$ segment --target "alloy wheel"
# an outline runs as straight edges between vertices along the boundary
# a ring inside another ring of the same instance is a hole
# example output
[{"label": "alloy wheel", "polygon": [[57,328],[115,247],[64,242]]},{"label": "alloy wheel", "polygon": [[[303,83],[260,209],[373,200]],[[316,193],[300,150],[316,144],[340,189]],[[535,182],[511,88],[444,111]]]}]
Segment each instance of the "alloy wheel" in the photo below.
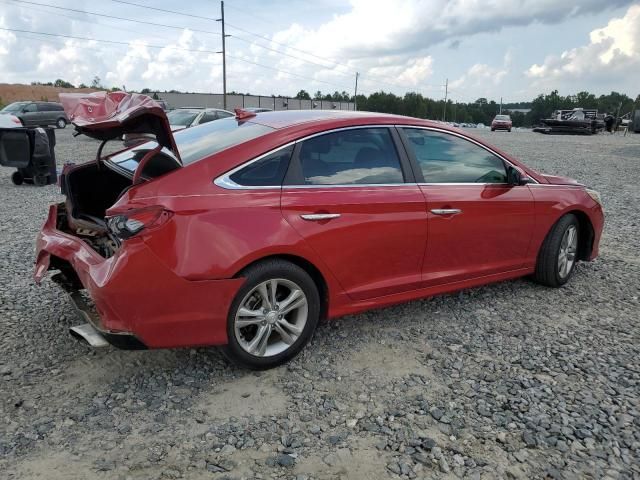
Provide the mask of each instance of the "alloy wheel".
[{"label": "alloy wheel", "polygon": [[558,256],[558,273],[563,280],[568,276],[575,262],[578,240],[577,229],[575,225],[570,225],[565,231],[562,238]]},{"label": "alloy wheel", "polygon": [[269,357],[282,353],[295,343],[302,333],[308,319],[308,303],[305,293],[299,285],[287,279],[278,278],[264,281],[260,283],[247,294],[242,301],[235,316],[234,328],[236,339],[243,350],[251,355],[259,357]]}]

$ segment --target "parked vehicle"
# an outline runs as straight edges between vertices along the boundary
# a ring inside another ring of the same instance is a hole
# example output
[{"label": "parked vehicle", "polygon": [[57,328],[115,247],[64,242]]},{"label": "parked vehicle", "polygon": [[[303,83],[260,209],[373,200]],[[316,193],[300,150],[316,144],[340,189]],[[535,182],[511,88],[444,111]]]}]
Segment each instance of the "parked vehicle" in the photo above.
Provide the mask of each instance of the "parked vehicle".
[{"label": "parked vehicle", "polygon": [[0,128],[15,128],[22,127],[22,123],[19,118],[11,114],[4,114],[0,116]]},{"label": "parked vehicle", "polygon": [[54,125],[61,129],[66,127],[68,120],[63,108],[61,104],[53,102],[14,102],[0,110],[0,114],[10,114],[19,118],[23,126],[50,126]]},{"label": "parked vehicle", "polygon": [[552,114],[551,118],[541,120],[541,126],[534,128],[533,131],[538,133],[551,134],[591,135],[605,129],[605,124],[603,116],[599,115],[597,110],[592,109],[575,108],[571,110],[557,110]]},{"label": "parked vehicle", "polygon": [[[189,108],[178,108],[167,113],[167,117],[169,121],[171,130],[176,131],[193,126],[202,124],[217,120],[234,116],[234,113],[222,109],[208,108],[191,107]],[[151,136],[147,134],[131,133],[123,135],[123,140],[125,147],[130,147],[139,144],[148,140]],[[164,109],[164,106],[160,105]]]},{"label": "parked vehicle", "polygon": [[192,108],[179,108],[168,112],[167,117],[173,131],[198,125],[223,118],[233,117],[234,113],[225,110],[213,108],[201,108],[196,107]]},{"label": "parked vehicle", "polygon": [[[231,360],[249,368],[270,368],[292,359],[308,342],[320,320],[531,274],[541,284],[556,288],[569,281],[577,261],[596,258],[604,219],[599,194],[570,179],[538,173],[509,155],[469,135],[434,122],[401,116],[347,111],[283,111],[266,114],[238,111],[236,116],[173,133],[160,107],[145,107],[143,102],[121,117],[122,121],[74,118],[77,132],[103,140],[131,130],[153,132],[157,140],[83,164],[64,168],[60,182],[67,201],[50,207],[49,215],[37,239],[35,281],[40,282],[48,270],[60,270],[55,278],[86,312],[87,323],[75,328],[75,333],[93,344],[111,343],[128,349],[220,345]],[[99,317],[82,305],[81,288],[93,298]]]},{"label": "parked vehicle", "polygon": [[512,127],[512,121],[510,115],[499,114],[494,117],[491,124],[491,131],[500,130],[505,130],[511,133]]}]

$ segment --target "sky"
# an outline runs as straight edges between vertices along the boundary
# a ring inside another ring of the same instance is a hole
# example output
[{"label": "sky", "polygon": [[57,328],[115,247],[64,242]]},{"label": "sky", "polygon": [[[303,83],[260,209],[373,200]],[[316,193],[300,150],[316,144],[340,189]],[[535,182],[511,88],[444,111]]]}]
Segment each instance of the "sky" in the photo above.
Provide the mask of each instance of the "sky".
[{"label": "sky", "polygon": [[[353,93],[358,72],[358,92],[367,94],[382,90],[402,95],[411,90],[432,98],[444,98],[446,82],[448,99],[467,103],[481,97],[507,102],[526,101],[556,88],[563,96],[584,90],[601,95],[615,90],[635,98],[640,92],[640,1],[618,0],[347,0],[226,0],[225,11],[228,91],[267,95],[295,95],[299,90]],[[142,89],[222,93],[222,67],[220,5],[217,0],[154,0],[103,0],[99,2],[80,0],[0,0],[0,83],[48,82],[60,78],[72,83],[89,85],[97,75],[103,85],[137,90]]]}]

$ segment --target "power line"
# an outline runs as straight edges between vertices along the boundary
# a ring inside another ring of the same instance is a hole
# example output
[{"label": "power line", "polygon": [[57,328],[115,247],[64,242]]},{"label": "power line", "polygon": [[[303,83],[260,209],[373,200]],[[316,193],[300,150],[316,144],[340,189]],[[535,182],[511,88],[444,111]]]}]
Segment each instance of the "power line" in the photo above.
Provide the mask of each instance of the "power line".
[{"label": "power line", "polygon": [[211,31],[194,29],[189,27],[177,26],[139,20],[135,20],[123,17],[94,12],[87,11],[79,9],[75,9],[48,4],[39,3],[26,0],[9,0],[18,3],[52,8],[61,10],[107,18],[125,21],[159,27],[183,30],[188,29],[200,33],[219,35],[221,33]]},{"label": "power line", "polygon": [[[132,30],[105,23],[101,23],[97,24],[93,21],[65,14],[64,13],[30,7],[30,10],[40,13],[48,15],[53,15],[69,19],[73,21],[88,23],[94,26],[98,25],[102,27],[113,29],[134,34],[139,35],[139,31]],[[18,8],[22,8],[21,6],[10,2],[14,0],[0,0],[1,2],[12,6]],[[157,39],[165,40],[165,39],[157,35],[152,34],[147,36]]]},{"label": "power line", "polygon": [[[303,58],[266,46],[256,43],[243,37],[234,35],[232,38],[276,53],[326,69],[333,68],[337,66],[346,68],[352,73],[356,73],[356,70],[350,66],[315,54],[284,43],[278,42],[268,37],[237,26],[226,21],[225,25],[241,32],[245,33],[254,37],[304,54],[311,57],[321,60],[331,65],[322,64]],[[198,15],[172,10],[149,6],[125,0],[110,0],[113,2],[161,12],[174,14],[194,18],[211,21],[217,21],[216,18]],[[378,76],[369,74],[366,74],[362,77],[376,80],[377,82],[393,88],[400,88],[409,91],[415,91],[416,87],[409,87],[381,80],[383,78]],[[231,5],[226,6],[247,15],[259,18],[255,14],[249,13],[239,8]],[[340,72],[335,72],[340,75],[351,79],[351,74]],[[205,31],[193,30],[203,33],[211,33]],[[433,84],[426,87],[436,87]],[[437,88],[442,88],[440,84]]]},{"label": "power line", "polygon": [[[195,32],[216,35],[221,33],[216,32],[185,27],[131,19],[117,16],[63,7],[24,0],[9,0],[13,2],[50,8],[106,18],[131,22],[166,28],[182,30],[188,29]],[[330,63],[336,66],[342,66],[354,72],[351,67],[316,55],[310,52],[287,45],[226,22],[226,25],[260,39],[295,50]],[[123,0],[110,0],[114,2],[168,13],[209,20],[218,20],[212,18],[143,5]],[[276,49],[255,43],[242,37],[234,36],[233,38],[279,54],[327,69],[330,67],[280,51]],[[418,89],[383,81],[379,77],[372,75],[363,75],[364,79],[370,78],[379,83],[395,88],[400,88],[409,91],[414,91]],[[151,48],[169,48],[179,50],[196,52],[219,53],[207,50],[198,50],[174,47],[147,45]],[[97,41],[101,41],[106,43],[127,44],[122,42],[93,39]],[[285,73],[303,78],[311,78],[279,70]],[[339,75],[347,77],[352,76],[341,72],[335,72]],[[311,80],[332,85],[331,83],[314,79]],[[271,69],[274,69],[254,62],[248,62]],[[76,39],[85,39],[80,36]],[[32,32],[37,34],[40,32]],[[238,59],[246,62],[246,60]]]},{"label": "power line", "polygon": [[151,10],[180,15],[188,17],[201,19],[211,21],[216,21],[216,19],[212,17],[209,17],[192,14],[165,9],[150,6],[122,0],[111,0],[112,2],[134,6]]},{"label": "power line", "polygon": [[[64,34],[57,34],[46,32],[40,32],[28,30],[0,27],[0,30],[20,33],[24,33],[54,37],[66,38],[71,39],[113,44],[129,46],[132,42],[119,41],[77,36]],[[149,48],[162,49],[168,49],[198,53],[204,53],[215,54],[218,52],[211,50],[200,50],[169,46],[153,45],[144,43],[142,45]]]},{"label": "power line", "polygon": [[330,82],[297,74],[272,67],[255,62],[251,61],[238,57],[232,56],[227,53],[227,57],[247,63],[262,67],[271,70],[297,77],[308,80],[314,82],[322,83],[341,88],[346,91],[349,87],[345,87],[344,85],[340,85]]},{"label": "power line", "polygon": [[[46,32],[40,32],[28,30],[0,27],[0,30],[26,34],[43,35],[43,36],[64,38],[87,41],[93,41],[103,43],[118,45],[124,45],[129,46],[131,42],[101,39],[71,35],[61,34],[57,34]],[[309,81],[327,84],[335,87],[339,87],[345,89],[344,86],[321,80],[297,74],[248,60],[227,54],[227,57],[243,62],[288,75],[301,78]],[[210,50],[200,50],[177,47],[143,44],[146,47],[160,49],[171,49],[196,53],[200,53],[217,54],[218,52]]]}]

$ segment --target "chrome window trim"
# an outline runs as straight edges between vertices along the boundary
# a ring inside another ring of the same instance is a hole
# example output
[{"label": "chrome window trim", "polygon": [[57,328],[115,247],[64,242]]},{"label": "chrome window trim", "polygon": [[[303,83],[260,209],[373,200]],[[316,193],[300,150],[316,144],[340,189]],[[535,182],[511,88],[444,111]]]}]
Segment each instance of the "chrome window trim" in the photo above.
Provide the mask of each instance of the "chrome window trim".
[{"label": "chrome window trim", "polygon": [[[398,125],[397,128],[407,128],[427,130],[452,135],[470,142],[494,155],[510,166],[519,170],[521,169],[503,156],[472,138],[452,131],[450,131],[435,127],[418,126],[410,125]],[[458,184],[467,185],[476,183],[472,182],[441,183],[440,183],[429,182],[425,183],[421,183],[422,185],[427,184],[433,185]],[[533,184],[540,184],[537,180],[529,176]],[[494,185],[500,185],[500,183],[495,183]]]},{"label": "chrome window trim", "polygon": [[[519,168],[501,155],[471,138],[458,133],[438,128],[405,124],[371,124],[364,125],[341,127],[312,134],[288,143],[262,154],[215,178],[213,183],[222,188],[230,190],[301,189],[334,188],[383,187],[445,185],[457,186],[470,185],[509,185],[505,183],[476,183],[472,182],[438,183],[427,182],[419,183],[369,184],[339,184],[317,185],[286,185],[264,186],[252,186],[240,185],[228,178],[238,171],[265,157],[288,147],[322,135],[348,130],[378,128],[409,128],[427,130],[452,135],[468,141],[480,147],[499,158],[514,168]],[[529,177],[532,182],[526,185],[540,185],[544,186],[547,184],[540,184],[536,179]]]},{"label": "chrome window trim", "polygon": [[249,186],[237,184],[237,183],[230,179],[230,176],[256,162],[272,154],[296,144],[297,141],[293,141],[262,154],[248,161],[218,177],[214,180],[214,184],[222,188],[233,190],[250,190],[283,189],[283,185],[271,186]]}]

